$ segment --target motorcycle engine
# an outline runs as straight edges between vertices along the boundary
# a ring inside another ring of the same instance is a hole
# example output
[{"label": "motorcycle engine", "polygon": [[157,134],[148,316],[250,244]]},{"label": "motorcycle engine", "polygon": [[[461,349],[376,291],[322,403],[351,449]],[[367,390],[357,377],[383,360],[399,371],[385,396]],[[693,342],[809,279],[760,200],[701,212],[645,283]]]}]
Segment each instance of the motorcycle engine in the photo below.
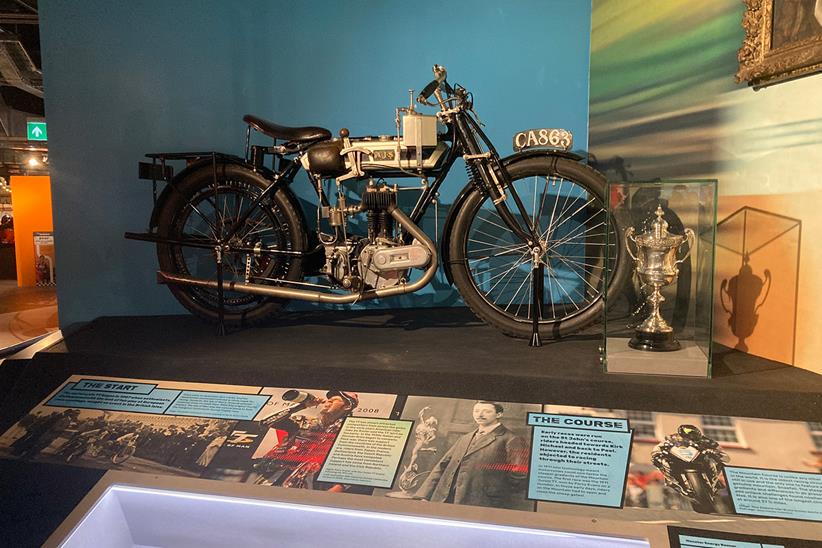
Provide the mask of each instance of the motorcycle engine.
[{"label": "motorcycle engine", "polygon": [[374,263],[374,258],[375,254],[383,250],[390,249],[398,246],[395,242],[387,240],[383,240],[364,246],[359,255],[358,264],[361,278],[368,287],[379,289],[396,285],[405,275],[405,270],[396,270],[383,272],[377,269]]},{"label": "motorcycle engine", "polygon": [[409,245],[403,245],[391,240],[378,240],[377,242],[364,247],[359,257],[360,276],[367,285],[376,289],[393,286],[405,279],[409,268],[421,268],[427,265],[431,258],[429,250],[422,244],[415,240]]},{"label": "motorcycle engine", "polygon": [[361,242],[350,238],[346,245],[328,245],[325,247],[326,261],[322,271],[340,286],[351,291],[358,291],[361,287],[361,277],[355,274],[356,256],[356,250]]},{"label": "motorcycle engine", "polygon": [[363,195],[360,211],[366,211],[368,232],[367,237],[357,236],[350,236],[344,244],[330,244],[325,246],[326,262],[323,271],[338,284],[345,289],[355,292],[365,289],[380,289],[394,286],[405,281],[409,268],[421,268],[427,266],[431,259],[431,253],[423,244],[415,240],[409,245],[404,244],[400,235],[396,234],[394,223],[389,211],[396,203],[396,190],[384,184],[376,184],[371,180]]}]

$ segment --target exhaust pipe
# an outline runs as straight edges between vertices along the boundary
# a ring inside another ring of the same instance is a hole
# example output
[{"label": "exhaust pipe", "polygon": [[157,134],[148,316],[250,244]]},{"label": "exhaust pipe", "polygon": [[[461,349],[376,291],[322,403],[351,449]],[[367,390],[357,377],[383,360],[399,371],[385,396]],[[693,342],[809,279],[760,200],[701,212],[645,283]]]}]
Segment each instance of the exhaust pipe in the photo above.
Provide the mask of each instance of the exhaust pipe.
[{"label": "exhaust pipe", "polygon": [[[260,295],[276,298],[301,300],[321,303],[342,304],[348,304],[360,301],[393,296],[414,292],[428,284],[434,276],[438,264],[436,247],[429,237],[403,212],[397,207],[387,210],[395,220],[416,239],[425,245],[431,255],[430,262],[423,275],[419,280],[409,284],[400,284],[386,288],[369,290],[361,293],[339,295],[324,292],[232,281],[223,281],[223,290]],[[160,282],[212,289],[218,289],[217,281],[207,280],[172,274],[162,271],[158,271],[158,278]]]}]

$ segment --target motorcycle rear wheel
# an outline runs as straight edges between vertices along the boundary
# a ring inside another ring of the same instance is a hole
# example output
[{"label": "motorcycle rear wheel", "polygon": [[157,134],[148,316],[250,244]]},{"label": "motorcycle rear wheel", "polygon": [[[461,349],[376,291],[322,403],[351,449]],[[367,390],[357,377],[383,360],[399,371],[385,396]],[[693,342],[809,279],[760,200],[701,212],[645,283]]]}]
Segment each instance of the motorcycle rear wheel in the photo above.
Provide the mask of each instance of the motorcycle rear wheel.
[{"label": "motorcycle rear wheel", "polygon": [[[621,237],[617,237],[616,223],[605,207],[605,178],[588,166],[566,158],[554,158],[546,155],[516,159],[507,166],[511,183],[536,224],[548,250],[544,257],[544,301],[541,310],[540,333],[543,338],[555,339],[577,331],[601,319],[607,272],[609,297],[614,296],[624,282],[629,271]],[[484,321],[508,335],[519,338],[530,338],[532,330],[532,258],[528,247],[504,223],[489,198],[475,189],[457,215],[449,247],[454,282],[467,306]],[[509,207],[514,211],[513,200],[508,199]]]},{"label": "motorcycle rear wheel", "polygon": [[[177,188],[158,214],[158,236],[176,240],[192,239],[209,245],[208,249],[170,244],[158,244],[157,251],[160,269],[168,273],[217,281],[217,266],[214,248],[227,233],[231,224],[250,208],[254,201],[271,182],[244,167],[231,164],[220,164],[215,185],[211,165],[195,171],[175,183]],[[299,213],[283,191],[276,191],[267,196],[251,213],[229,244],[250,248],[256,245],[290,251],[305,251],[307,239]],[[302,260],[300,256],[282,255],[259,255],[228,251],[223,254],[223,281],[245,281],[247,270],[253,283],[273,284],[272,279],[298,281],[302,279]],[[278,313],[286,301],[263,296],[237,292],[224,291],[224,322],[229,325],[258,325],[266,322]],[[169,288],[177,300],[192,313],[208,322],[216,322],[219,317],[218,293],[216,289],[170,284]]]}]

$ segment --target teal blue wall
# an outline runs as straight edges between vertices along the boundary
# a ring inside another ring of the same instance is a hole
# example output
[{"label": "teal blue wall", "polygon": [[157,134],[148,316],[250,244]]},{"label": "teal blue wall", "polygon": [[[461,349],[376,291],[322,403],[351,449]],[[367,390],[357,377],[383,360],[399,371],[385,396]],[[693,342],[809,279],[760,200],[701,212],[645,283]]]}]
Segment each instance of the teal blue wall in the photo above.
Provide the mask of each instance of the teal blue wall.
[{"label": "teal blue wall", "polygon": [[[446,65],[451,82],[459,82],[474,92],[476,109],[502,154],[510,153],[513,132],[532,127],[565,127],[574,131],[578,149],[587,147],[590,2],[577,0],[534,0],[419,3],[395,0],[299,1],[249,0],[233,3],[220,0],[132,2],[40,0],[41,33],[55,221],[61,326],[103,315],[140,315],[182,312],[165,287],[154,284],[156,261],[152,245],[123,240],[123,232],[144,230],[151,210],[150,184],[136,179],[136,164],[145,152],[202,149],[242,154],[245,112],[288,125],[322,125],[335,131],[347,126],[354,135],[388,133],[393,130],[393,108],[406,103],[408,88],[420,89],[430,80],[433,63]],[[430,306],[460,303],[441,275],[424,293],[369,306]],[[443,203],[449,204],[465,182],[462,166],[456,165],[442,192]],[[297,183],[300,198],[311,198],[305,187]],[[426,220],[425,228],[433,234],[433,217]]]}]

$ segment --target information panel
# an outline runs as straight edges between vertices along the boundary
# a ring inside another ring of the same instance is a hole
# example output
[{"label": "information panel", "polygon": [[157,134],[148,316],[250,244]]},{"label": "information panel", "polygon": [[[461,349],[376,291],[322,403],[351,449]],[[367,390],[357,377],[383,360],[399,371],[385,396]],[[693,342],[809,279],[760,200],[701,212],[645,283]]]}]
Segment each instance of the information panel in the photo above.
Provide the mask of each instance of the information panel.
[{"label": "information panel", "polygon": [[726,466],[725,472],[735,509],[738,514],[818,521],[822,521],[822,474]]},{"label": "information panel", "polygon": [[533,438],[527,498],[535,500],[613,507],[622,507],[632,434],[627,420],[618,418],[529,413],[528,424],[533,427]]},{"label": "information panel", "polygon": [[698,529],[669,526],[668,531],[671,548],[808,548],[816,544],[811,541],[793,538],[754,535],[734,532],[712,531]]},{"label": "information panel", "polygon": [[392,485],[407,441],[414,421],[349,417],[343,425],[318,477],[319,481],[375,487],[388,488]]},{"label": "information panel", "polygon": [[179,390],[158,388],[156,384],[90,379],[83,379],[75,383],[67,383],[46,405],[82,409],[98,409],[102,410],[226,419],[245,420],[253,419],[271,397],[265,395],[243,394],[213,391]]}]

